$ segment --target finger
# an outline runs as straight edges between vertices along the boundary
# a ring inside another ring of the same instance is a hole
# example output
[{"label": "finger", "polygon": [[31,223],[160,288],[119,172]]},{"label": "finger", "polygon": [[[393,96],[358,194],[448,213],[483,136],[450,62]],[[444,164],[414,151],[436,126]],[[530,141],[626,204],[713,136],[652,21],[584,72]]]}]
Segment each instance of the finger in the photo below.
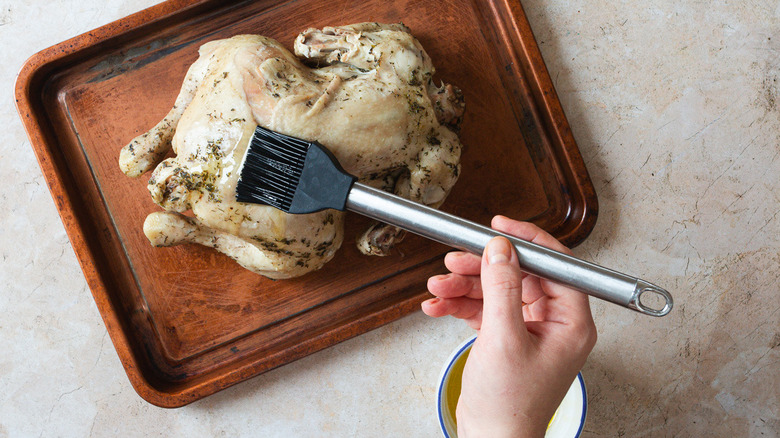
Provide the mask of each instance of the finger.
[{"label": "finger", "polygon": [[528,323],[534,321],[563,322],[563,321],[556,312],[551,308],[555,306],[554,300],[548,298],[538,300],[533,303],[528,304],[523,307],[523,314],[527,329],[533,333],[529,328]]},{"label": "finger", "polygon": [[482,301],[468,298],[453,298],[449,299],[434,298],[422,302],[422,309],[425,314],[432,317],[452,316],[466,321],[471,326],[478,329],[482,318]]},{"label": "finger", "polygon": [[500,332],[515,331],[525,331],[523,322],[522,309],[522,276],[519,268],[517,256],[511,243],[505,237],[495,237],[488,243],[483,254],[481,275],[483,296],[483,330],[495,329]]},{"label": "finger", "polygon": [[490,225],[495,229],[503,232],[554,250],[560,252],[570,255],[572,254],[571,250],[566,247],[551,235],[539,227],[529,222],[524,222],[513,220],[504,216],[498,216],[494,217]]},{"label": "finger", "polygon": [[528,275],[524,277],[522,285],[523,289],[523,300],[526,304],[530,304],[535,302],[540,299],[547,296],[544,290],[541,286],[539,277]]},{"label": "finger", "polygon": [[[537,320],[552,320],[569,324],[575,327],[593,327],[593,321],[590,309],[588,296],[575,290],[548,280],[532,276],[528,276],[523,283],[523,300],[531,304],[525,308],[525,315]],[[516,221],[503,216],[495,216],[491,225],[496,229],[523,239],[571,256],[572,252],[551,235],[534,224]],[[551,300],[542,300],[546,296],[551,297]]]},{"label": "finger", "polygon": [[[541,320],[545,318],[550,320],[561,321],[574,317],[575,319],[590,318],[589,299],[587,295],[573,289],[539,277],[528,275],[523,281],[523,300],[527,305],[524,310],[534,309],[533,318]],[[536,304],[554,299],[553,306],[542,306],[542,311]]]},{"label": "finger", "polygon": [[451,252],[446,254],[444,261],[445,265],[451,272],[463,275],[479,275],[481,267],[481,258],[477,255],[469,253],[457,251],[458,252]]},{"label": "finger", "polygon": [[526,321],[547,321],[563,323],[573,322],[578,323],[589,323],[592,319],[588,296],[575,290],[538,277],[528,275],[523,282],[523,299],[527,304],[524,308],[524,316]]},{"label": "finger", "polygon": [[[542,246],[568,255],[572,255],[571,250],[566,247],[551,235],[539,227],[531,223],[516,221],[503,216],[497,216],[493,218],[491,225],[496,229]],[[529,303],[533,302],[545,295],[553,297],[561,297],[566,296],[570,299],[578,301],[587,300],[580,292],[545,279],[533,279],[528,281],[529,289],[527,296],[523,298]],[[536,285],[538,281],[538,288]]]},{"label": "finger", "polygon": [[427,285],[429,292],[434,295],[441,298],[446,298],[465,297],[475,299],[482,299],[482,291],[479,277],[475,276],[465,276],[457,274],[448,274],[444,275],[440,275],[429,278]]}]

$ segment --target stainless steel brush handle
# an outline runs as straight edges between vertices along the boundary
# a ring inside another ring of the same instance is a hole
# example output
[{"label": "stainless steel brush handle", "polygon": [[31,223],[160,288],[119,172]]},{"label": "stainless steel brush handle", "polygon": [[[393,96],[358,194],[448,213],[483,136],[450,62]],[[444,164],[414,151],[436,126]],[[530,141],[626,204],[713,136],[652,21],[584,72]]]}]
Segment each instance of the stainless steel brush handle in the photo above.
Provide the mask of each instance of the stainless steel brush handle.
[{"label": "stainless steel brush handle", "polygon": [[[664,316],[672,310],[673,300],[669,292],[653,284],[541,246],[466,220],[359,183],[354,183],[348,195],[346,205],[347,209],[420,235],[455,248],[481,255],[488,242],[495,236],[503,236],[510,240],[516,249],[521,269],[527,273],[571,287],[587,294],[651,316]],[[641,302],[641,296],[648,292],[660,296],[664,303],[662,308],[649,307]]]}]

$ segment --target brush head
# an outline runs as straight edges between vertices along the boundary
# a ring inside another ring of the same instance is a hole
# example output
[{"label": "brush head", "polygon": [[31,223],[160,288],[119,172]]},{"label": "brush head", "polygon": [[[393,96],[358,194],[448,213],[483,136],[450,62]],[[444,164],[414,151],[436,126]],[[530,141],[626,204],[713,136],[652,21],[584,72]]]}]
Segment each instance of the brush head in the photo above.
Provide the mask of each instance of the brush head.
[{"label": "brush head", "polygon": [[330,152],[317,142],[310,142],[275,132],[258,126],[250,142],[236,189],[236,199],[240,202],[263,204],[272,206],[288,213],[297,214],[310,213],[330,208],[344,210],[347,197],[355,178],[344,171]]}]

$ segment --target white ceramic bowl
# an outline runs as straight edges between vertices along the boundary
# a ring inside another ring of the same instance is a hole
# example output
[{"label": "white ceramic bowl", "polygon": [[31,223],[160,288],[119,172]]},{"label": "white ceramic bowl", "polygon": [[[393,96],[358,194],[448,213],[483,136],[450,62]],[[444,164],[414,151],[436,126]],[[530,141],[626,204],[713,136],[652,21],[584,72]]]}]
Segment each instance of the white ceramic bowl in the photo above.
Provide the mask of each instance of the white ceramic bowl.
[{"label": "white ceramic bowl", "polygon": [[[474,336],[457,347],[443,367],[438,386],[437,397],[437,409],[440,426],[444,436],[448,438],[457,438],[454,410],[460,391],[460,381],[464,364],[476,336]],[[587,398],[584,380],[580,372],[572,384],[549,425],[545,435],[546,438],[576,438],[580,436],[585,422],[587,407]]]}]

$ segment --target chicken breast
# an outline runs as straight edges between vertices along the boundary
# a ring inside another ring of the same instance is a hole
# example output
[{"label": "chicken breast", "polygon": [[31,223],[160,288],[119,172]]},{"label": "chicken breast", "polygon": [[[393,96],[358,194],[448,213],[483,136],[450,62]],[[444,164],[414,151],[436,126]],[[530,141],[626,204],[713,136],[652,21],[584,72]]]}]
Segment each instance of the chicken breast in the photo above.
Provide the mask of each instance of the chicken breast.
[{"label": "chicken breast", "polygon": [[[404,25],[366,23],[306,30],[295,39],[295,56],[271,38],[254,35],[241,35],[204,44],[186,76],[180,93],[168,115],[148,132],[132,140],[120,153],[119,166],[126,175],[136,177],[154,168],[148,187],[153,200],[165,211],[149,214],[143,228],[152,245],[167,246],[190,242],[210,246],[230,256],[246,268],[271,278],[291,278],[318,269],[333,257],[343,241],[344,212],[330,210],[304,215],[290,215],[268,206],[240,203],[235,200],[235,188],[249,140],[257,125],[291,136],[320,142],[336,156],[343,168],[361,181],[423,204],[438,207],[445,199],[459,176],[461,145],[457,135],[464,108],[462,93],[451,85],[433,83],[434,68],[428,55]],[[357,246],[364,254],[385,255],[403,236],[401,230],[376,222],[358,239]],[[172,147],[175,157],[163,159]]]}]

